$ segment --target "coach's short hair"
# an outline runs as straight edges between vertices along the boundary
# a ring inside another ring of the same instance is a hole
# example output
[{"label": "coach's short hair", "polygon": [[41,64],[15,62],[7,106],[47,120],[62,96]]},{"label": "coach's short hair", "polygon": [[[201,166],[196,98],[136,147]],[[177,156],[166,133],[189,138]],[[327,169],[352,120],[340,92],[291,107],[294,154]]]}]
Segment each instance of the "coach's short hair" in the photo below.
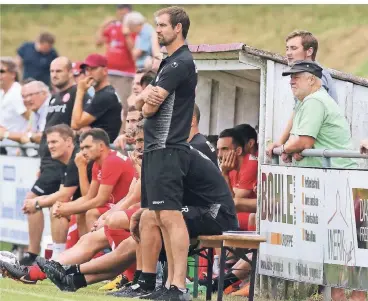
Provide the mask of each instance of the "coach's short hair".
[{"label": "coach's short hair", "polygon": [[239,147],[244,148],[244,140],[242,136],[236,129],[232,128],[229,128],[224,130],[220,133],[218,138],[225,138],[229,137],[232,138],[232,142],[235,147]]},{"label": "coach's short hair", "polygon": [[69,138],[72,138],[74,141],[74,131],[66,124],[59,124],[49,127],[46,131],[46,135],[48,135],[52,133],[59,133],[61,137],[65,140]]},{"label": "coach's short hair", "polygon": [[103,142],[106,146],[109,146],[110,144],[110,140],[108,134],[102,129],[98,128],[94,128],[84,132],[80,135],[79,143],[83,142],[88,136],[91,136],[94,142],[95,141],[99,141]]},{"label": "coach's short hair", "polygon": [[242,137],[244,141],[245,145],[250,139],[254,139],[256,144],[258,136],[256,131],[251,125],[247,124],[241,124],[236,126],[235,125],[234,129],[237,130]]}]

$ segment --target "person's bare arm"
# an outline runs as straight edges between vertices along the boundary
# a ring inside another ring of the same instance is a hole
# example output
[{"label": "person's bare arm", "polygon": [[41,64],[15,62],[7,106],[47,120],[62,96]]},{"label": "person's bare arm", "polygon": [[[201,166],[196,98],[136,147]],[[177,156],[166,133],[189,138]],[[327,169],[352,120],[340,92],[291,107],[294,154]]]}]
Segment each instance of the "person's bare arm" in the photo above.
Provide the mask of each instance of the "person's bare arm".
[{"label": "person's bare arm", "polygon": [[39,204],[42,208],[45,207],[50,207],[55,203],[58,201],[61,202],[66,202],[70,200],[73,196],[76,190],[77,190],[77,186],[67,187],[63,187],[65,186],[61,185],[59,190],[56,192],[52,194],[47,196],[41,200],[40,199]]},{"label": "person's bare arm", "polygon": [[284,144],[283,149],[286,154],[299,153],[303,151],[304,149],[308,149],[313,148],[316,139],[310,136],[296,136],[291,139],[290,139]]},{"label": "person's bare arm", "polygon": [[154,115],[158,110],[160,106],[163,102],[168,96],[169,92],[164,89],[160,87],[156,86],[157,87],[152,88],[145,101],[145,103],[142,108],[142,113],[144,117],[149,117]]},{"label": "person's bare arm", "polygon": [[234,194],[234,198],[235,206],[238,212],[250,212],[255,213],[257,209],[257,199],[255,198],[250,198],[250,197],[253,192],[253,190],[243,189],[236,189]]},{"label": "person's bare arm", "polygon": [[106,27],[116,18],[110,17],[109,17],[104,20],[104,21],[99,27],[96,33],[96,46],[99,47],[103,45],[106,41],[106,40],[103,34]]}]

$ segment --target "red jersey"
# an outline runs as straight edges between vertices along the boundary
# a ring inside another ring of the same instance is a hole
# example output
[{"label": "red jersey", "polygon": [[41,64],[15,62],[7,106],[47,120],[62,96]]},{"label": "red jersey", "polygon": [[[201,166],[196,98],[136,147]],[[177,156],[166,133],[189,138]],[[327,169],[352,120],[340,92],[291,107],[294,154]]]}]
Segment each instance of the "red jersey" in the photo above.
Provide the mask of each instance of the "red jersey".
[{"label": "red jersey", "polygon": [[94,162],[92,172],[92,180],[95,180],[104,185],[110,185],[114,186],[112,193],[108,202],[115,204],[125,197],[129,190],[130,185],[135,174],[135,169],[130,159],[127,157],[116,151],[110,151],[108,157],[104,161],[101,166],[96,162]]},{"label": "red jersey", "polygon": [[231,187],[236,189],[240,189],[253,190],[249,198],[256,198],[257,196],[253,189],[257,185],[258,165],[258,157],[252,155],[247,153],[244,157],[240,171],[233,170],[229,172],[229,178]]},{"label": "red jersey", "polygon": [[[109,74],[127,76],[134,76],[135,70],[135,63],[131,54],[127,46],[125,38],[122,32],[122,23],[118,21],[114,21],[107,26],[103,32],[107,46],[107,50],[106,55],[108,63]],[[131,34],[134,41],[137,34]]]}]

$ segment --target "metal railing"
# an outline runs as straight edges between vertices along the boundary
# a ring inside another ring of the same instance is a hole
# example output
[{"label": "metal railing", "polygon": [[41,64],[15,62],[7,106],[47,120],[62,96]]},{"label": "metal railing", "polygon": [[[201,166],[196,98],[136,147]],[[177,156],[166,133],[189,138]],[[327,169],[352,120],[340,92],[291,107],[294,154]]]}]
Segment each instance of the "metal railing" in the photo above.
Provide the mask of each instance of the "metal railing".
[{"label": "metal railing", "polygon": [[[323,158],[323,166],[327,168],[331,168],[331,158],[349,158],[368,159],[368,154],[362,154],[358,151],[350,150],[328,149],[306,149],[301,152],[302,157],[319,157]],[[272,159],[272,163],[275,164],[279,164],[280,157],[282,153],[281,151],[281,147],[278,147],[273,150],[274,157],[273,155]]]}]

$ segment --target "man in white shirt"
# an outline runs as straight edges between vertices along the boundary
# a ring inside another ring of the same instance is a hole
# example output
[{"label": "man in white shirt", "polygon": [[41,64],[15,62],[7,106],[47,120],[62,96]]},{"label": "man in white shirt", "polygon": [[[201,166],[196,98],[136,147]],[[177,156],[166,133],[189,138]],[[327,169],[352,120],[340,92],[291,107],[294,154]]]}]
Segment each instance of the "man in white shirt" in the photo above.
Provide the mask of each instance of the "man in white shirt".
[{"label": "man in white shirt", "polygon": [[[1,60],[0,69],[0,141],[2,141],[7,144],[17,144],[15,142],[5,138],[1,133],[10,132],[26,132],[27,124],[31,112],[24,105],[21,93],[21,86],[17,80],[17,68],[15,63],[10,60]],[[15,155],[17,152],[17,148],[7,147],[5,152],[9,155]]]},{"label": "man in white shirt", "polygon": [[22,96],[24,100],[24,104],[32,110],[33,112],[31,127],[31,131],[27,131],[25,128],[23,131],[10,131],[0,127],[0,139],[3,138],[9,139],[15,141],[19,143],[27,143],[31,142],[36,143],[40,143],[41,137],[45,127],[46,121],[46,117],[48,112],[48,108],[50,99],[50,94],[49,89],[47,85],[40,81],[33,81],[29,83],[24,85],[21,90]]}]

